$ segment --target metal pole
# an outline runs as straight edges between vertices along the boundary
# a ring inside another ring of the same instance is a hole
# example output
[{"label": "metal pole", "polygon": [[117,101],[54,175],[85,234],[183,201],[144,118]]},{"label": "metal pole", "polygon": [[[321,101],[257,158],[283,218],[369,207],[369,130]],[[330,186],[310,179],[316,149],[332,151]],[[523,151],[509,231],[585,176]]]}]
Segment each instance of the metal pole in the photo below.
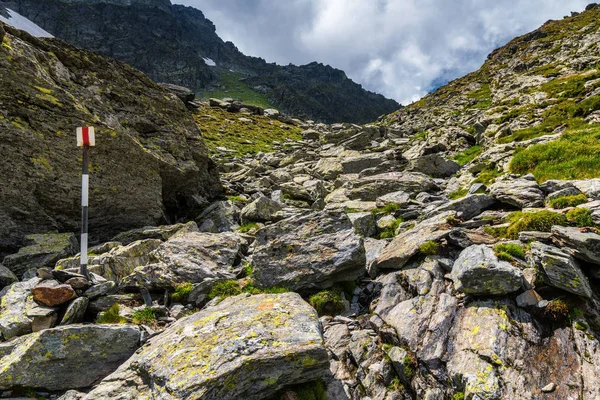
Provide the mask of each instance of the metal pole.
[{"label": "metal pole", "polygon": [[80,268],[80,273],[89,280],[89,276],[87,268],[88,258],[88,201],[89,185],[88,162],[89,164],[88,155],[88,145],[84,143],[83,148],[82,185],[82,214],[81,237]]}]

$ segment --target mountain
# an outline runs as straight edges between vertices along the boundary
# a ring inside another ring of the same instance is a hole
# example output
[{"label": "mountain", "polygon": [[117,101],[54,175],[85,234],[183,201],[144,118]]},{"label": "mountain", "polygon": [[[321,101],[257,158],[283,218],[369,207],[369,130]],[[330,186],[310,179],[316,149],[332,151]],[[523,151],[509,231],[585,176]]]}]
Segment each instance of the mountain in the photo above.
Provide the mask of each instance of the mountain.
[{"label": "mountain", "polygon": [[27,234],[54,231],[76,231],[80,223],[80,149],[76,146],[74,129],[79,126],[96,126],[97,146],[91,150],[90,225],[95,227],[92,240],[104,240],[125,229],[175,220],[194,212],[219,193],[220,187],[216,166],[209,158],[199,130],[183,102],[138,71],[123,63],[73,47],[55,39],[38,39],[0,22],[0,138],[2,189],[0,193],[0,254],[25,244]]},{"label": "mountain", "polygon": [[243,55],[232,43],[221,40],[216,33],[214,24],[195,8],[173,5],[167,0],[14,0],[0,3],[26,17],[57,37],[77,46],[123,61],[143,71],[153,80],[187,86],[204,96],[233,97],[252,101],[264,107],[273,106],[288,114],[328,122],[345,122],[366,123],[401,107],[398,103],[366,90],[346,77],[344,72],[331,67],[315,63],[297,67],[271,64],[262,59]]}]

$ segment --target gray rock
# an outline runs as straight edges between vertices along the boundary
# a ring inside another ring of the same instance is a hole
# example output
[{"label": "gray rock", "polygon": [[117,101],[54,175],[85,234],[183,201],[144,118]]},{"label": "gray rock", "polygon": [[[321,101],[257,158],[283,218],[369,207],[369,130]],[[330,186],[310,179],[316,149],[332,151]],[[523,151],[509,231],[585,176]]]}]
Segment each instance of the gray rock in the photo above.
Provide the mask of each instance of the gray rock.
[{"label": "gray rock", "polygon": [[534,290],[530,289],[516,297],[516,302],[519,307],[529,307],[536,306],[542,299],[540,295]]},{"label": "gray rock", "polygon": [[472,185],[471,185],[469,189],[468,194],[470,194],[483,193],[487,191],[487,186],[481,183],[476,183]]},{"label": "gray rock", "polygon": [[17,277],[12,271],[0,264],[0,290],[7,286],[11,285],[13,283],[18,281]]},{"label": "gray rock", "polygon": [[53,327],[56,323],[57,317],[56,309],[51,307],[36,306],[27,311],[27,317],[32,320],[32,332],[36,332]]},{"label": "gray rock", "polygon": [[3,289],[0,293],[0,333],[5,340],[9,340],[17,336],[24,335],[31,332],[31,328],[32,320],[27,316],[27,312],[36,305],[34,302],[28,299],[31,293],[31,289],[40,281],[37,277],[27,281],[17,282]]},{"label": "gray rock", "polygon": [[413,159],[406,170],[424,173],[424,174],[438,178],[450,177],[461,169],[460,165],[437,154],[430,154],[418,158],[414,160]]},{"label": "gray rock", "polygon": [[172,225],[158,226],[151,226],[132,230],[118,234],[111,240],[127,245],[136,241],[151,239],[157,239],[163,241],[165,241],[177,234],[183,234],[189,232],[198,232],[198,225],[193,221],[189,221],[191,222]]},{"label": "gray rock", "polygon": [[152,253],[152,257],[155,262],[136,268],[132,274],[123,279],[122,285],[126,287],[145,287],[149,289],[160,289],[170,288],[179,283],[198,283],[206,279],[231,279],[235,278],[232,268],[239,258],[245,242],[239,235],[232,233],[207,233],[191,232],[183,235],[171,238]]},{"label": "gray rock", "polygon": [[246,223],[251,221],[260,222],[265,222],[274,220],[276,218],[276,214],[281,211],[283,207],[277,202],[266,197],[262,196],[243,208],[241,214],[242,223]]},{"label": "gray rock", "polygon": [[593,292],[586,277],[577,261],[570,255],[558,248],[534,241],[531,245],[531,251],[529,257],[534,265],[540,270],[544,271],[544,281],[550,285],[581,296],[589,298],[592,297]]},{"label": "gray rock", "polygon": [[496,295],[512,293],[520,289],[523,282],[523,274],[521,270],[504,261],[500,261],[495,255],[493,250],[484,245],[474,245],[462,251],[453,266],[451,274],[456,289],[465,293],[480,295]]},{"label": "gray rock", "polygon": [[374,214],[370,212],[356,212],[354,213],[348,213],[347,215],[349,219],[357,234],[366,237],[374,235],[377,230]]},{"label": "gray rock", "polygon": [[84,296],[91,300],[96,298],[107,294],[117,285],[112,281],[108,281],[93,286],[84,292],[83,296]]},{"label": "gray rock", "polygon": [[342,158],[341,161],[341,165],[343,169],[343,173],[348,174],[359,173],[364,170],[369,168],[373,168],[378,166],[386,160],[386,158],[383,154],[379,153],[368,153],[357,156]]},{"label": "gray rock", "polygon": [[492,206],[496,201],[493,197],[486,194],[473,194],[449,202],[443,205],[435,207],[433,210],[428,209],[425,215],[426,218],[430,218],[440,213],[448,211],[456,211],[456,217],[465,220],[473,218]]},{"label": "gray rock", "polygon": [[215,233],[233,231],[239,228],[239,209],[232,201],[217,201],[205,209],[196,219],[196,220],[199,225],[199,231],[204,232],[210,232]]},{"label": "gray rock", "polygon": [[288,218],[259,230],[253,246],[252,263],[254,267],[253,277],[256,284],[261,287],[284,286],[292,290],[307,288],[326,288],[336,282],[353,280],[365,272],[365,252],[362,238],[356,235],[348,217],[344,214],[317,212],[309,214]]},{"label": "gray rock", "polygon": [[535,180],[531,175],[519,178],[510,175],[497,180],[490,188],[491,195],[499,201],[508,204],[521,208],[543,207],[544,203],[544,194]]},{"label": "gray rock", "polygon": [[140,345],[140,331],[137,326],[127,325],[69,325],[37,332],[17,339],[7,344],[0,344],[0,355],[4,346],[10,346],[11,351],[0,358],[0,364],[3,372],[0,376],[0,390],[8,390],[15,387],[37,388],[55,391],[65,390],[73,388],[85,388],[114,371],[116,367],[129,358]]},{"label": "gray rock", "polygon": [[350,189],[347,194],[350,199],[359,199],[365,201],[374,201],[379,197],[392,192],[403,191],[413,195],[425,191],[435,191],[439,188],[434,181],[429,177],[421,173],[401,172],[390,172],[362,178],[355,181],[349,182]]},{"label": "gray rock", "polygon": [[396,191],[398,192],[389,193],[379,197],[375,200],[378,207],[382,207],[386,205],[391,204],[397,205],[401,207],[410,203],[411,199],[409,194],[403,191]]},{"label": "gray rock", "polygon": [[89,301],[88,297],[79,297],[71,302],[67,308],[63,317],[59,325],[66,325],[78,323],[82,321],[85,315]]},{"label": "gray rock", "polygon": [[258,400],[268,398],[286,386],[316,380],[328,372],[329,362],[320,331],[320,325],[314,310],[294,292],[275,295],[238,296],[226,299],[214,306],[177,321],[160,335],[150,339],[146,345],[116,371],[105,379],[84,398],[97,400],[121,398],[135,399],[160,397],[165,400],[201,398],[205,400],[232,400],[237,399]]},{"label": "gray rock", "polygon": [[18,250],[18,253],[6,256],[3,261],[3,265],[20,277],[27,269],[35,268],[48,267],[53,268],[56,262],[62,258],[67,257],[76,253],[78,245],[75,235],[71,233],[55,234],[50,233],[46,234],[27,235],[25,239],[34,243]]},{"label": "gray rock", "polygon": [[581,260],[595,264],[600,265],[600,235],[592,232],[586,232],[579,228],[569,227],[554,226],[551,231],[553,236],[553,242],[564,251]]},{"label": "gray rock", "polygon": [[324,179],[329,180],[334,180],[340,175],[344,173],[344,169],[338,158],[320,158],[315,167],[315,173]]}]

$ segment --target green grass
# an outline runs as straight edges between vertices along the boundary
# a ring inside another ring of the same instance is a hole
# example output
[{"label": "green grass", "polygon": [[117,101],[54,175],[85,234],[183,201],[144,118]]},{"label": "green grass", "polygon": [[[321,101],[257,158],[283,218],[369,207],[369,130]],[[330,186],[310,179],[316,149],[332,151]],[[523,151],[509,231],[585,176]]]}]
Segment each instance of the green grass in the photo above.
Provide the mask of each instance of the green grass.
[{"label": "green grass", "polygon": [[316,310],[319,315],[330,315],[334,316],[344,311],[344,304],[341,298],[340,294],[340,290],[334,289],[321,291],[309,297],[309,304]]},{"label": "green grass", "polygon": [[600,177],[600,137],[600,125],[590,125],[589,127],[565,132],[560,139],[544,144],[534,145],[516,152],[509,165],[509,169],[512,173],[519,174],[532,173],[540,183],[552,179],[564,180],[579,179],[588,179]]},{"label": "green grass", "polygon": [[419,246],[419,249],[422,254],[429,255],[434,255],[438,254],[439,249],[439,245],[435,242],[430,240],[424,243]]},{"label": "green grass", "polygon": [[465,399],[465,395],[464,392],[457,392],[453,394],[452,400],[463,400]]},{"label": "green grass", "polygon": [[211,289],[207,297],[212,300],[217,297],[224,298],[238,295],[242,293],[242,290],[237,280],[225,280],[227,281],[222,281],[215,284]]},{"label": "green grass", "polygon": [[[232,156],[240,156],[246,154],[255,154],[261,151],[270,152],[274,151],[273,142],[283,143],[288,140],[297,141],[302,139],[301,133],[302,129],[293,125],[286,125],[279,121],[273,120],[265,116],[230,113],[219,108],[203,107],[194,113],[194,118],[201,131],[205,142],[211,154],[217,153],[216,147],[224,147],[233,151]],[[241,117],[251,119],[253,123],[238,121]]]},{"label": "green grass", "polygon": [[485,185],[488,185],[492,183],[495,179],[503,174],[504,173],[500,171],[499,172],[497,168],[493,167],[487,167],[478,174],[476,178],[472,183],[481,183]]},{"label": "green grass", "polygon": [[403,384],[401,382],[399,377],[395,375],[391,382],[387,387],[388,390],[391,391],[401,392],[405,389]]},{"label": "green grass", "polygon": [[379,234],[379,238],[382,239],[391,238],[395,236],[395,232],[398,228],[401,223],[405,220],[401,218],[396,218],[390,226],[382,230]]},{"label": "green grass", "polygon": [[187,282],[180,284],[176,285],[174,293],[171,296],[172,301],[175,303],[182,303],[186,301],[189,295],[192,291],[194,288],[193,284],[189,282]]},{"label": "green grass", "polygon": [[475,103],[468,108],[475,109],[486,109],[490,108],[492,104],[490,83],[483,83],[480,88],[471,92],[467,94],[467,98],[475,101]]},{"label": "green grass", "polygon": [[399,204],[389,203],[391,204],[387,204],[382,207],[377,208],[371,211],[372,215],[380,215],[382,214],[387,215],[392,214],[396,212],[402,208]]},{"label": "green grass", "polygon": [[544,210],[540,211],[523,213],[525,212],[516,212],[508,215],[509,225],[506,232],[506,237],[517,240],[519,232],[526,231],[533,231],[550,232],[552,226],[557,225],[565,226],[568,225],[567,219],[564,215],[550,211]]},{"label": "green grass", "polygon": [[136,324],[151,325],[155,324],[157,320],[156,316],[153,310],[149,307],[145,307],[144,309],[135,311],[132,317],[132,322]]},{"label": "green grass", "polygon": [[448,196],[449,199],[454,200],[465,197],[468,193],[469,189],[467,188],[459,188],[458,190],[451,192]]},{"label": "green grass", "polygon": [[525,251],[523,247],[517,244],[503,243],[504,244],[499,244],[494,247],[495,253],[498,258],[505,261],[512,261],[516,258],[523,259],[525,258]]},{"label": "green grass", "polygon": [[566,213],[566,218],[577,226],[580,227],[593,227],[596,225],[593,220],[591,215],[591,211],[588,209],[578,207],[570,210]]},{"label": "green grass", "polygon": [[119,304],[115,303],[107,310],[103,312],[99,313],[98,317],[96,322],[100,324],[119,324],[126,323],[126,319],[119,314],[120,310]]},{"label": "green grass", "polygon": [[464,165],[470,162],[481,154],[483,150],[480,145],[475,145],[454,156],[454,160],[460,165]]},{"label": "green grass", "polygon": [[263,94],[255,91],[242,80],[243,74],[237,72],[225,71],[219,72],[220,78],[220,84],[225,88],[220,88],[210,91],[206,91],[199,94],[201,98],[207,100],[210,98],[224,99],[222,98],[232,98],[235,100],[240,100],[245,103],[265,108],[274,108]]},{"label": "green grass", "polygon": [[571,195],[554,198],[548,201],[548,205],[552,208],[557,209],[562,209],[570,207],[575,207],[581,204],[587,203],[588,201],[587,196],[582,193],[575,195]]},{"label": "green grass", "polygon": [[239,195],[234,195],[236,196],[227,196],[227,199],[232,202],[237,203],[235,202],[242,203],[248,203],[249,201],[248,199]]},{"label": "green grass", "polygon": [[251,222],[240,226],[237,230],[238,232],[243,233],[247,233],[259,227],[258,223]]}]

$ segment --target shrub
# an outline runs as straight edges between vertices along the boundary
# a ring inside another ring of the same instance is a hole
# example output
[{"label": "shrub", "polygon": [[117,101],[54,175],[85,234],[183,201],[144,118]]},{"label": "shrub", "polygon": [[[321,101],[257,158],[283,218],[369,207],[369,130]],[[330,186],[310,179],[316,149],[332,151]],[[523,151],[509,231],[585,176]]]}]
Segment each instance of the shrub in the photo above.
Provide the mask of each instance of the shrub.
[{"label": "shrub", "polygon": [[237,280],[225,280],[227,281],[222,281],[215,284],[211,289],[208,295],[208,298],[211,299],[218,297],[224,298],[238,295],[242,293],[242,290]]},{"label": "shrub", "polygon": [[254,269],[253,265],[250,263],[245,263],[244,266],[244,270],[246,277],[251,278],[253,273]]},{"label": "shrub", "polygon": [[172,301],[175,303],[181,303],[186,302],[187,298],[194,288],[193,284],[189,282],[187,282],[180,284],[176,285],[174,293],[171,296]]},{"label": "shrub", "polygon": [[459,165],[463,165],[467,164],[480,155],[482,151],[482,147],[480,145],[476,145],[467,149],[462,152],[455,155],[454,159]]},{"label": "shrub", "polygon": [[548,205],[552,208],[557,209],[563,209],[569,207],[575,207],[581,204],[587,203],[588,201],[587,196],[581,192],[580,194],[576,195],[563,196],[552,199],[548,201]]},{"label": "shrub", "polygon": [[120,308],[118,303],[114,303],[109,309],[103,312],[99,313],[98,317],[96,322],[100,324],[115,324],[126,323],[126,319],[120,316]]},{"label": "shrub", "polygon": [[420,245],[419,249],[420,249],[421,253],[425,254],[426,255],[433,255],[438,254],[439,246],[436,242],[430,240]]},{"label": "shrub", "polygon": [[525,213],[521,212],[512,213],[508,218],[510,222],[506,232],[506,237],[513,239],[518,239],[518,233],[524,231],[533,231],[550,232],[553,225],[560,225],[564,226],[568,224],[567,218],[561,214],[545,210],[542,211]]},{"label": "shrub", "polygon": [[332,290],[326,290],[322,291],[310,296],[309,300],[309,304],[316,310],[319,315],[335,315],[340,313],[344,311],[345,307],[338,290]]},{"label": "shrub", "polygon": [[569,307],[565,301],[558,299],[549,302],[545,309],[545,315],[551,318],[556,321],[562,321],[566,320],[569,316],[570,312]]},{"label": "shrub", "polygon": [[464,392],[457,392],[453,395],[452,400],[463,400],[465,399],[465,395]]},{"label": "shrub", "polygon": [[567,211],[566,217],[569,221],[575,223],[579,227],[590,227],[595,226],[594,222],[591,215],[591,210],[584,208],[578,208],[580,207]]},{"label": "shrub", "polygon": [[382,231],[379,235],[379,239],[382,239],[391,238],[395,236],[395,232],[401,223],[405,221],[401,218],[397,218],[391,225],[383,230]]},{"label": "shrub", "polygon": [[525,257],[525,252],[522,246],[516,244],[506,243],[502,243],[504,244],[499,244],[494,247],[494,250],[498,258],[507,261],[513,261],[514,257],[522,259],[526,258]]},{"label": "shrub", "polygon": [[157,319],[155,314],[153,310],[148,307],[143,308],[145,309],[134,311],[132,318],[132,322],[136,324],[152,325],[156,323]]},{"label": "shrub", "polygon": [[468,194],[468,188],[459,188],[459,189],[448,194],[448,198],[452,200],[458,199],[464,197]]}]

